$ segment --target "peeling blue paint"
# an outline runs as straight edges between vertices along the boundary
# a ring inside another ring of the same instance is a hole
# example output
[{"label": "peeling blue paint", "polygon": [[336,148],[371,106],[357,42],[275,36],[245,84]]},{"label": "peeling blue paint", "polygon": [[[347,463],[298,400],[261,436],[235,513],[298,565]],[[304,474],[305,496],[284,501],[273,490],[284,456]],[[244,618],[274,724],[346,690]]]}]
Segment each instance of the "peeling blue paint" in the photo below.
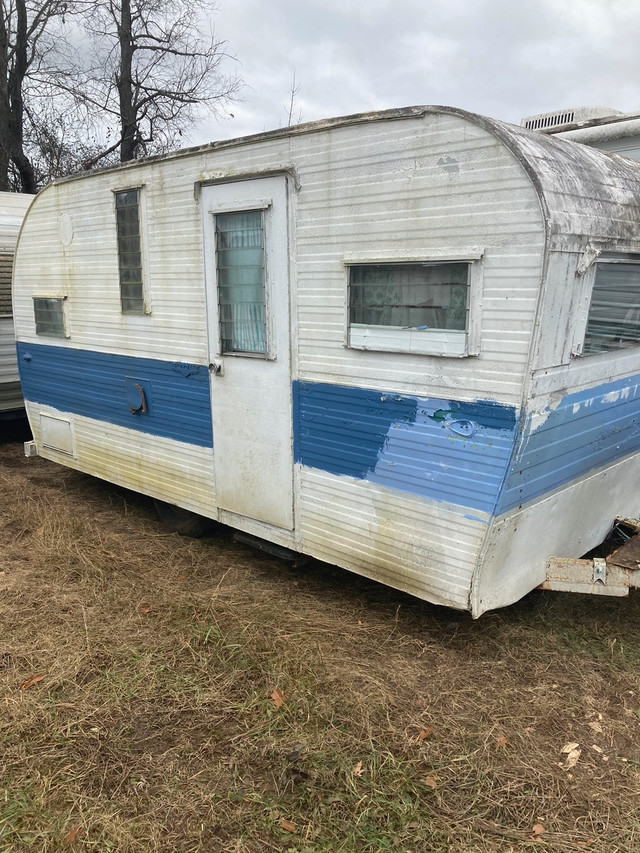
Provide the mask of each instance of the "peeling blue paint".
[{"label": "peeling blue paint", "polygon": [[[402,491],[489,513],[493,511],[506,472],[514,441],[516,420],[515,408],[490,401],[462,402],[376,392],[372,390],[319,383],[294,382],[294,457],[299,463],[335,474],[350,476]],[[457,434],[451,432],[449,425],[474,424],[468,435],[464,426]]]},{"label": "peeling blue paint", "polygon": [[557,408],[549,412],[546,421],[534,431],[530,416],[522,440],[512,463],[496,514],[504,513],[554,491],[640,449],[640,376],[634,376],[566,396]]}]

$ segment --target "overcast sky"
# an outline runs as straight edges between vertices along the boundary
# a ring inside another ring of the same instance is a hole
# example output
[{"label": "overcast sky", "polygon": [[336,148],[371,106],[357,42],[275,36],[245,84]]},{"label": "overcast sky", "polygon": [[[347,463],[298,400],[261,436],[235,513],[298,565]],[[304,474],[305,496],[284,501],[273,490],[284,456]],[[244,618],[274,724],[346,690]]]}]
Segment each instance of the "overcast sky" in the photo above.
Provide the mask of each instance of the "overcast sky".
[{"label": "overcast sky", "polygon": [[237,58],[236,67],[245,84],[238,102],[229,107],[234,117],[221,122],[209,122],[193,131],[192,144],[255,133],[286,125],[293,71],[300,88],[295,100],[295,120],[307,121],[365,111],[421,104],[451,105],[518,124],[523,116],[574,106],[605,106],[628,112],[640,111],[640,0],[219,0],[214,20],[216,36],[227,41],[227,50]]}]

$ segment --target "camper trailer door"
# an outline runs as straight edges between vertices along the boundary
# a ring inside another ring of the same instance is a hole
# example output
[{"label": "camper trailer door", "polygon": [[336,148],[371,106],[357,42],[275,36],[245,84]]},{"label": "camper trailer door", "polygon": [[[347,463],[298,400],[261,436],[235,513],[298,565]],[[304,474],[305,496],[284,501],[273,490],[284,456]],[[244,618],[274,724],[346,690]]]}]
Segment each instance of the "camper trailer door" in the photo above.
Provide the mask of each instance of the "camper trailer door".
[{"label": "camper trailer door", "polygon": [[216,504],[221,510],[289,530],[293,529],[293,471],[290,354],[287,185],[285,175],[260,179],[211,184],[202,188],[202,201],[207,293]]}]

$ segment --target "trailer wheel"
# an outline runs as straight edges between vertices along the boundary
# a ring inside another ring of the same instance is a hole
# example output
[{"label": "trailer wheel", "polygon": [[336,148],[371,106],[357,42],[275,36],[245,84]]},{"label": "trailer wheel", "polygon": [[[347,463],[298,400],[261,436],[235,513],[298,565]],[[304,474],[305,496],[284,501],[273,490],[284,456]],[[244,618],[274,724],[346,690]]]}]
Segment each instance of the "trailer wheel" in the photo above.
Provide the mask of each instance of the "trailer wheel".
[{"label": "trailer wheel", "polygon": [[185,509],[159,500],[154,499],[154,504],[159,517],[170,532],[174,532],[186,537],[198,538],[215,533],[222,526],[211,519],[207,518]]}]

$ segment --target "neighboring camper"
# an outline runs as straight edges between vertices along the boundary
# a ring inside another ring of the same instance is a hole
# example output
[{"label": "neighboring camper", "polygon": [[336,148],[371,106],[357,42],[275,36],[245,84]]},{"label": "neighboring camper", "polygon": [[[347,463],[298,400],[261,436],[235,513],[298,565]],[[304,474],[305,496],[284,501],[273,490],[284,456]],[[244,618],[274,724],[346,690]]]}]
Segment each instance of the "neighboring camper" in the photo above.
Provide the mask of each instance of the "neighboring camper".
[{"label": "neighboring camper", "polygon": [[541,133],[552,134],[557,138],[567,139],[636,160],[640,160],[640,113],[622,113],[614,109],[603,107],[583,107],[556,111],[524,118],[521,123],[526,128],[539,130]]},{"label": "neighboring camper", "polygon": [[21,224],[25,213],[34,196],[5,192],[0,192],[0,421],[24,415],[24,408],[19,381],[13,320],[12,316],[11,281],[15,246]]},{"label": "neighboring camper", "polygon": [[[312,123],[59,180],[41,192],[26,217],[17,249],[14,302],[22,383],[34,439],[30,451],[223,523],[268,542],[342,566],[430,601],[478,614],[513,602],[543,582],[553,583],[548,557],[578,557],[603,540],[617,516],[640,515],[640,164],[449,107],[415,107]],[[576,587],[620,594],[639,579],[631,570],[615,579],[589,578]]]}]

